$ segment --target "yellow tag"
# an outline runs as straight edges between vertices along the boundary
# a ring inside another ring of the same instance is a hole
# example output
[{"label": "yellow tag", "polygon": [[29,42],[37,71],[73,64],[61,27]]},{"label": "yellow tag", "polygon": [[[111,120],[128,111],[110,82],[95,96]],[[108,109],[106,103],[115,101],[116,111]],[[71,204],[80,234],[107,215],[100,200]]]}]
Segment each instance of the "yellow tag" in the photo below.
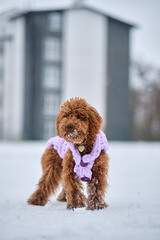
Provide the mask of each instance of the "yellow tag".
[{"label": "yellow tag", "polygon": [[84,146],[79,146],[78,149],[80,152],[83,152],[85,148]]}]

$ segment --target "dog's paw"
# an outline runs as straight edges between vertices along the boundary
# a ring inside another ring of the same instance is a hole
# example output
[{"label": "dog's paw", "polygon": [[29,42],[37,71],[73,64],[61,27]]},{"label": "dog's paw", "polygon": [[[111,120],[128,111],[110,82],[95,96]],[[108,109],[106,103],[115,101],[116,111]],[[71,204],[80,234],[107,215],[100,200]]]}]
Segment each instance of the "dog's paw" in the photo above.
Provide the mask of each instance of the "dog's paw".
[{"label": "dog's paw", "polygon": [[86,206],[86,197],[83,195],[77,195],[77,196],[74,200],[74,198],[70,201],[67,202],[67,209],[81,208]]},{"label": "dog's paw", "polygon": [[67,203],[67,209],[72,210],[74,210],[76,208],[81,208],[86,206],[84,202],[83,202],[76,204],[77,203],[73,204]]},{"label": "dog's paw", "polygon": [[107,208],[109,205],[104,202],[103,203],[99,202],[93,202],[91,203],[93,204],[89,203],[86,209],[87,210],[97,210],[105,208]]},{"label": "dog's paw", "polygon": [[57,200],[61,202],[66,202],[66,194],[63,192],[61,192],[58,197]]},{"label": "dog's paw", "polygon": [[33,195],[29,198],[27,202],[29,203],[27,204],[34,205],[44,206],[47,202],[46,198],[41,194],[39,193],[33,193]]},{"label": "dog's paw", "polygon": [[61,202],[66,202],[67,201],[65,197],[61,198],[62,197],[58,196],[57,200]]}]

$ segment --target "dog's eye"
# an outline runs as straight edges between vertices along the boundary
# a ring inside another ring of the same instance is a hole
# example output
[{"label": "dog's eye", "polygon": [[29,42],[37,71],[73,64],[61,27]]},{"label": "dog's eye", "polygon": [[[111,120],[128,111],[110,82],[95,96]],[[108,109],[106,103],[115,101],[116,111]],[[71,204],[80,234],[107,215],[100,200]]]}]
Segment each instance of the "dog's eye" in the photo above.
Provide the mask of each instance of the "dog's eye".
[{"label": "dog's eye", "polygon": [[85,120],[83,121],[87,120],[87,114],[79,113],[78,112],[76,117],[81,120]]}]

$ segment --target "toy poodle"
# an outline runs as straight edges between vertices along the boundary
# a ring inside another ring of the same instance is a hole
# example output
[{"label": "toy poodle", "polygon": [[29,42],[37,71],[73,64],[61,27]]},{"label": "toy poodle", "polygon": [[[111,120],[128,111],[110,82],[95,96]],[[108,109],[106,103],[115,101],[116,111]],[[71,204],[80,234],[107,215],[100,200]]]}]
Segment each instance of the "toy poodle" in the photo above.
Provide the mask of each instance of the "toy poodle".
[{"label": "toy poodle", "polygon": [[[100,209],[104,208],[108,206],[105,202],[105,194],[108,183],[107,184],[108,166],[109,158],[107,154],[108,146],[107,140],[104,133],[101,130],[103,121],[96,109],[88,104],[85,99],[77,98],[72,98],[65,102],[60,106],[60,110],[56,122],[57,136],[48,140],[46,149],[42,156],[41,162],[43,173],[40,179],[36,190],[28,200],[28,204],[44,206],[47,202],[51,194],[54,194],[60,183],[62,183],[62,190],[58,197],[58,201],[67,201],[67,209],[72,209],[80,207],[85,207],[89,210]],[[87,182],[87,199],[83,192],[83,186],[82,181]]]}]

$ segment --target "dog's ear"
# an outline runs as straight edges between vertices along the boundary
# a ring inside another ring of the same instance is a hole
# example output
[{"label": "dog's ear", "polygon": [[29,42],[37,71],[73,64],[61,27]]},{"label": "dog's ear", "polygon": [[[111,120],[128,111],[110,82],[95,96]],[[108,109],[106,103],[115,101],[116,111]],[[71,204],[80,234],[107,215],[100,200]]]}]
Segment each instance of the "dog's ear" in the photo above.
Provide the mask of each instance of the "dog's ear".
[{"label": "dog's ear", "polygon": [[95,108],[89,105],[88,107],[89,123],[89,131],[91,135],[97,135],[99,132],[101,128],[103,121],[102,117],[100,115]]}]

